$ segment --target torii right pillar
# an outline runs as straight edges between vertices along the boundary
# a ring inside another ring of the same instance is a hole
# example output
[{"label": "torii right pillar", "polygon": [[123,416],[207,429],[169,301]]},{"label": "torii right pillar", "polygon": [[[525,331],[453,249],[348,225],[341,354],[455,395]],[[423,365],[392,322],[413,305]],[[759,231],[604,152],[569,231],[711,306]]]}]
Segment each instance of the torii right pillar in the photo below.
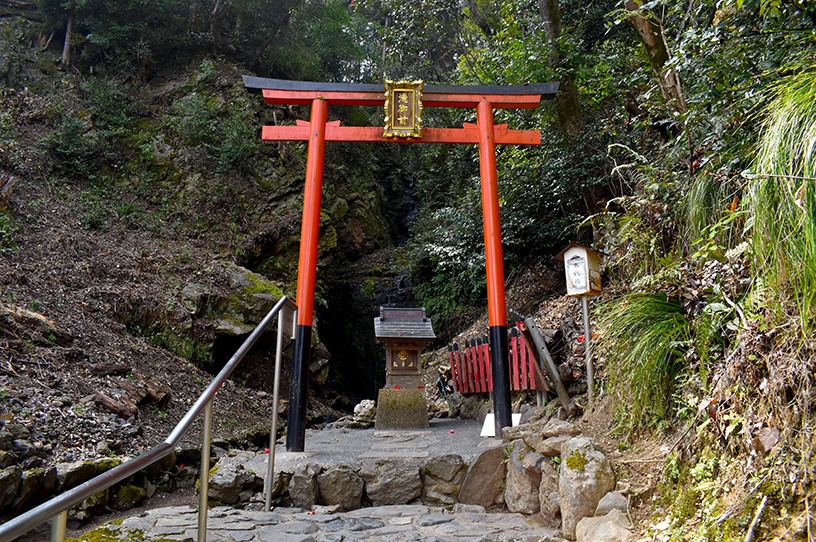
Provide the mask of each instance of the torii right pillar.
[{"label": "torii right pillar", "polygon": [[489,326],[492,378],[493,382],[495,433],[497,437],[501,437],[503,427],[512,427],[511,389],[509,372],[505,290],[500,222],[497,169],[496,164],[493,111],[492,103],[482,99],[477,105],[477,122],[479,130],[479,147],[484,236],[486,265],[486,281],[488,300]]}]

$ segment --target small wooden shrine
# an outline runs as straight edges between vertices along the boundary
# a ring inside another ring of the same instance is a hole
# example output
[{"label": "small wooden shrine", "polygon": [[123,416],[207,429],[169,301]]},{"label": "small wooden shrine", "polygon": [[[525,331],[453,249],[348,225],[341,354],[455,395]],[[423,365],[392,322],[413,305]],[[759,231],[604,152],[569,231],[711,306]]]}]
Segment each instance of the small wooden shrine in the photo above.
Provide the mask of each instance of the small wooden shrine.
[{"label": "small wooden shrine", "polygon": [[386,381],[385,388],[381,389],[378,396],[376,427],[389,429],[428,427],[427,412],[422,381],[420,355],[425,346],[436,339],[430,319],[426,316],[424,308],[396,308],[380,307],[380,316],[374,319],[376,340],[384,344],[386,352]]},{"label": "small wooden shrine", "polygon": [[424,308],[398,308],[380,307],[380,316],[374,319],[376,340],[384,344],[386,352],[386,388],[397,389],[418,389],[422,385],[420,377],[421,373],[420,355],[425,346],[436,339],[430,319],[426,316]]}]

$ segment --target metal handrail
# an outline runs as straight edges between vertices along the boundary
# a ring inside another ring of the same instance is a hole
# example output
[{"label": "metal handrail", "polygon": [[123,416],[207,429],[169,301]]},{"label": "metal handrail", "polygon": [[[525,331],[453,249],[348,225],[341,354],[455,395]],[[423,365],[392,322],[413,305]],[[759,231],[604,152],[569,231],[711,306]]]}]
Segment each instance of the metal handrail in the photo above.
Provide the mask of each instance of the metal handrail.
[{"label": "metal handrail", "polygon": [[[217,392],[268,326],[275,315],[279,315],[276,355],[276,379],[278,378],[284,325],[284,308],[292,311],[291,322],[293,333],[295,328],[297,305],[287,297],[282,297],[252,332],[181,420],[163,443],[110,470],[99,475],[6,522],[0,526],[0,542],[10,542],[53,517],[52,542],[64,541],[67,512],[71,507],[100,492],[169,455],[200,414],[205,413],[203,433],[201,476],[198,541],[204,542],[206,538],[207,482],[209,471],[209,441],[212,412],[212,400]],[[273,421],[277,422],[277,381],[273,396]],[[272,439],[274,439],[277,427],[272,425]],[[266,493],[270,492],[271,486],[267,486]]]}]

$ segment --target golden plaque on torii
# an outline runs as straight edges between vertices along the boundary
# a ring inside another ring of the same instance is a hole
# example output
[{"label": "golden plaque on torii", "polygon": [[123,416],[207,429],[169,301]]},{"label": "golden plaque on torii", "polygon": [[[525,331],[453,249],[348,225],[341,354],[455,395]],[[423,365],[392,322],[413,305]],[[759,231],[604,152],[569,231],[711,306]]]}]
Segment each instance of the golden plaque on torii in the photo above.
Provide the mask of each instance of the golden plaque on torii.
[{"label": "golden plaque on torii", "polygon": [[409,138],[422,138],[422,95],[423,81],[397,81],[385,80],[385,102],[384,137]]}]

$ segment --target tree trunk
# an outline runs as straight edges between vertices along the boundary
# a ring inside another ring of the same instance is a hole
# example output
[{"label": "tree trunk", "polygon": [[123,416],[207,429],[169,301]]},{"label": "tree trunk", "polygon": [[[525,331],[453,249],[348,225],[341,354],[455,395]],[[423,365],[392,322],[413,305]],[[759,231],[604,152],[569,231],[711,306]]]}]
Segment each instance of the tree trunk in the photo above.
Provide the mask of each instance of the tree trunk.
[{"label": "tree trunk", "polygon": [[71,38],[72,28],[73,14],[69,12],[66,27],[64,45],[62,55],[62,65],[66,68],[70,68],[71,62]]},{"label": "tree trunk", "polygon": [[187,22],[187,34],[188,36],[193,33],[194,23],[197,11],[197,0],[190,0]]},{"label": "tree trunk", "polygon": [[214,45],[215,43],[215,28],[216,16],[221,4],[221,0],[217,0],[213,9],[210,16],[209,25],[209,32]]},{"label": "tree trunk", "polygon": [[550,43],[551,50],[548,60],[549,67],[563,72],[560,77],[561,83],[555,102],[560,127],[565,131],[574,135],[578,133],[583,125],[582,114],[578,97],[578,92],[571,74],[568,70],[558,70],[564,67],[560,52],[559,40],[562,32],[562,24],[559,0],[539,0],[539,8],[545,32]]},{"label": "tree trunk", "polygon": [[669,52],[662,27],[654,21],[643,17],[639,11],[639,4],[632,0],[626,0],[625,7],[632,14],[625,20],[636,32],[646,51],[651,66],[657,77],[658,83],[664,98],[668,102],[672,103],[677,111],[684,112],[688,109],[683,93],[679,76],[672,68],[667,68],[666,64],[670,58]]}]

